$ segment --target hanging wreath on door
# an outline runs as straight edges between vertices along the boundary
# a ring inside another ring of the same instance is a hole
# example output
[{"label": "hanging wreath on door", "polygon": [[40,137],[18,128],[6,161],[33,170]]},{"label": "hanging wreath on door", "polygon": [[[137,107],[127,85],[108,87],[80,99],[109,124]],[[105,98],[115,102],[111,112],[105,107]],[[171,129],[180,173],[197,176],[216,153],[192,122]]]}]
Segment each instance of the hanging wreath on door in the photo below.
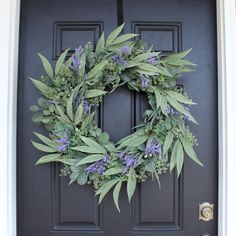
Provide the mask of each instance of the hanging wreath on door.
[{"label": "hanging wreath on door", "polygon": [[[145,181],[150,177],[159,181],[160,175],[176,168],[179,177],[184,161],[184,152],[195,162],[202,165],[192,147],[197,144],[197,140],[189,128],[188,124],[189,120],[197,124],[188,107],[195,104],[175,82],[183,72],[189,72],[194,64],[184,58],[191,50],[165,56],[145,47],[144,43],[137,41],[130,41],[130,39],[135,38],[138,34],[126,34],[119,36],[123,28],[123,24],[110,33],[106,40],[103,33],[97,43],[94,51],[92,44],[88,42],[83,49],[80,45],[69,59],[66,59],[69,50],[64,51],[58,59],[54,70],[46,58],[40,54],[39,55],[46,73],[40,80],[30,79],[43,96],[38,99],[38,104],[30,107],[34,114],[31,120],[44,126],[48,132],[47,136],[34,132],[41,143],[32,141],[33,146],[39,150],[48,154],[39,159],[35,164],[43,164],[51,162],[63,163],[61,171],[61,175],[68,175],[71,183],[76,182],[81,185],[93,184],[100,203],[108,192],[113,188],[113,196],[116,207],[120,212],[118,201],[120,191],[122,184],[127,183],[127,194],[130,201],[135,191],[137,183]],[[142,121],[131,135],[123,138],[115,144],[110,139],[108,133],[97,127],[95,120],[96,108],[99,107],[104,96],[112,92],[120,86],[127,86],[130,90],[146,95],[150,107],[144,112]]]}]

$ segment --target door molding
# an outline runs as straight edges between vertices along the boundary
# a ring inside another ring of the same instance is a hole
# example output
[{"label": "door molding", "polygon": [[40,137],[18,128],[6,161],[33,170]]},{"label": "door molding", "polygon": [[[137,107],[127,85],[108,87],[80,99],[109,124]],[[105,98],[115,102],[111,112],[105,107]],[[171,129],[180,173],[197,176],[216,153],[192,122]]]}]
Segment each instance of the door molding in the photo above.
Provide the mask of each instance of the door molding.
[{"label": "door molding", "polygon": [[[217,0],[217,11],[218,63],[218,91],[219,143],[218,147],[219,151],[219,191],[218,214],[218,228],[219,236],[232,236],[236,235],[236,229],[234,220],[236,209],[236,190],[235,186],[236,178],[236,159],[235,155],[236,125],[235,119],[236,115],[236,106],[234,103],[236,100],[236,79],[234,75],[234,70],[236,66],[234,58],[236,54],[236,48],[234,44],[236,41],[236,23],[235,0]],[[0,157],[0,236],[16,236],[17,221],[16,220],[17,213],[16,198],[16,136],[17,94],[18,50],[19,42],[20,0],[0,0],[0,63],[1,67],[0,104],[0,131],[1,129],[0,141],[1,146]]]}]

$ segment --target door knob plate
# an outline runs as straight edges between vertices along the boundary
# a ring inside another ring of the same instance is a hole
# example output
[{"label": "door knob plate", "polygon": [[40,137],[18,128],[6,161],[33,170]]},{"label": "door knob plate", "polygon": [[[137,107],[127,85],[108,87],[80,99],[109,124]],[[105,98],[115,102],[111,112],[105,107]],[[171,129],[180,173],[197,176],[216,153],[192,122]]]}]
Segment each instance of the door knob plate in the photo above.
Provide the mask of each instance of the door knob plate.
[{"label": "door knob plate", "polygon": [[213,220],[214,218],[214,204],[212,204],[208,202],[204,202],[204,203],[199,204],[199,220],[208,221]]}]

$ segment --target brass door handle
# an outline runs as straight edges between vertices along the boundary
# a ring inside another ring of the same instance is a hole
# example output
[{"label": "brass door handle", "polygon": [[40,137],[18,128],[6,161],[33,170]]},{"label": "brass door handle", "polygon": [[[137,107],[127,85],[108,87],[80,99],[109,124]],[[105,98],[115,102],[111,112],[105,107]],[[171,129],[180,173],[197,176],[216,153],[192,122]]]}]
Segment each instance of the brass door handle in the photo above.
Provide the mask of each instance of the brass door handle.
[{"label": "brass door handle", "polygon": [[210,204],[209,202],[205,202],[200,204],[199,205],[199,220],[208,221],[213,219],[214,217],[214,204]]}]

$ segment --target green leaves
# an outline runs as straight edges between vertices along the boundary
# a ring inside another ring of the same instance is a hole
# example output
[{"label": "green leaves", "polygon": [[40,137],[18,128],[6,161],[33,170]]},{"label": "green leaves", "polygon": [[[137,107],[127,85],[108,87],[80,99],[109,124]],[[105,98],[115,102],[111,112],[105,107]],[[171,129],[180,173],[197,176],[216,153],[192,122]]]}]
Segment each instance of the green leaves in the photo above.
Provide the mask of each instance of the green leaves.
[{"label": "green leaves", "polygon": [[84,171],[80,171],[77,179],[77,183],[80,185],[85,185],[87,182],[88,178],[88,174]]},{"label": "green leaves", "polygon": [[195,103],[189,99],[185,96],[177,92],[173,91],[169,90],[171,91],[166,91],[166,92],[172,99],[176,100],[181,103],[190,105],[194,105],[197,103]]},{"label": "green leaves", "polygon": [[119,44],[124,42],[128,40],[137,36],[139,35],[137,34],[125,34],[121,36],[116,38],[113,42],[112,44]]},{"label": "green leaves", "polygon": [[90,89],[92,90],[87,90],[85,93],[85,97],[87,98],[91,98],[101,96],[107,93],[106,91],[94,89]]},{"label": "green leaves", "polygon": [[96,149],[97,151],[97,153],[101,153],[106,154],[106,152],[105,148],[104,148],[99,144],[93,140],[89,138],[81,136],[82,141],[90,147]]},{"label": "green leaves", "polygon": [[193,149],[192,145],[191,143],[186,140],[188,139],[182,138],[181,141],[183,145],[185,151],[192,160],[198,164],[202,166],[203,166],[203,165],[199,159],[198,158],[194,150]]},{"label": "green leaves", "polygon": [[169,150],[173,141],[174,136],[172,132],[170,131],[169,131],[165,139],[163,147],[163,155],[167,154],[167,153]]},{"label": "green leaves", "polygon": [[194,150],[193,149],[192,145],[186,138],[182,137],[181,138],[176,140],[172,150],[170,164],[170,170],[171,172],[176,165],[178,177],[179,176],[182,170],[183,165],[184,161],[184,151],[186,152],[191,159],[200,165],[203,166],[203,165],[197,157],[197,156]]},{"label": "green leaves", "polygon": [[187,118],[192,121],[192,122],[197,124],[197,122],[191,114],[177,101],[171,97],[170,96],[166,96],[167,100],[170,104],[173,107],[179,112],[189,117]]},{"label": "green leaves", "polygon": [[106,65],[109,61],[107,60],[103,60],[105,61],[102,61],[94,66],[89,72],[88,75],[88,79],[92,79],[94,77],[100,72],[101,72]]},{"label": "green leaves", "polygon": [[59,72],[61,68],[61,67],[63,64],[69,50],[68,48],[67,50],[66,50],[61,54],[56,63],[55,68],[55,74],[56,76]]},{"label": "green leaves", "polygon": [[31,141],[34,147],[39,150],[43,152],[46,152],[51,153],[56,152],[56,150],[50,147],[49,146],[34,142],[35,141]]},{"label": "green leaves", "polygon": [[34,85],[43,95],[47,96],[47,94],[50,89],[47,85],[42,82],[38,80],[36,80],[32,78],[30,78]]},{"label": "green leaves", "polygon": [[133,195],[135,191],[137,182],[136,177],[130,176],[127,183],[127,193],[129,201],[130,202]]},{"label": "green leaves", "polygon": [[49,61],[44,56],[39,53],[38,52],[38,56],[39,56],[45,70],[45,71],[49,77],[49,78],[53,79],[54,77],[54,73],[51,65]]},{"label": "green leaves", "polygon": [[181,142],[178,142],[177,146],[176,155],[176,160],[177,172],[179,178],[183,165],[184,161],[184,157],[183,148]]},{"label": "green leaves", "polygon": [[42,157],[37,161],[35,165],[42,164],[51,163],[49,162],[54,162],[58,161],[59,157],[60,159],[61,154],[57,154],[59,153],[55,154],[52,154],[46,155]]},{"label": "green leaves", "polygon": [[104,132],[102,133],[101,134],[99,137],[99,141],[102,142],[100,143],[104,145],[108,143],[109,141],[109,136],[106,132]]},{"label": "green leaves", "polygon": [[106,42],[106,46],[110,46],[116,38],[121,32],[123,30],[124,24],[124,23],[111,32],[107,38]]},{"label": "green leaves", "polygon": [[78,73],[81,79],[84,79],[85,72],[86,60],[85,54],[82,54],[81,58],[80,59],[80,63]]},{"label": "green leaves", "polygon": [[55,147],[56,145],[56,143],[52,140],[41,134],[34,132],[34,133],[42,142],[51,147]]},{"label": "green leaves", "polygon": [[124,170],[124,168],[122,167],[115,167],[111,168],[106,171],[105,171],[104,175],[115,175],[123,172]]},{"label": "green leaves", "polygon": [[[34,114],[32,119],[36,122],[44,125],[48,132],[48,137],[41,134],[35,133],[41,143],[32,141],[32,145],[37,149],[47,154],[39,159],[36,164],[55,162],[63,163],[62,167],[62,174],[70,176],[70,183],[75,182],[81,185],[91,183],[96,188],[100,203],[109,191],[113,190],[114,202],[119,212],[119,199],[122,183],[127,182],[126,188],[129,202],[132,198],[138,182],[142,182],[150,176],[159,182],[159,176],[169,168],[176,168],[179,177],[183,168],[185,152],[194,161],[202,166],[193,148],[197,141],[186,124],[186,120],[196,121],[191,115],[186,106],[196,104],[177,87],[176,82],[183,72],[189,71],[194,64],[183,58],[188,54],[190,50],[165,57],[151,49],[145,49],[142,43],[133,40],[137,35],[132,33],[120,35],[124,27],[124,23],[110,33],[106,40],[102,32],[94,51],[93,44],[87,43],[83,49],[79,48],[72,57],[67,60],[68,48],[59,56],[54,69],[46,57],[38,54],[43,65],[45,72],[40,81],[31,78],[33,84],[43,95],[38,100],[38,104],[31,107]],[[96,107],[107,93],[111,93],[117,88],[124,85],[128,86],[130,90],[146,93],[150,107],[144,114],[142,123],[134,127],[136,131],[122,139],[116,144],[110,141],[109,134],[97,127],[94,108],[92,112],[86,112],[87,105]],[[87,167],[95,163],[94,172],[86,171]],[[163,158],[157,158],[156,152],[162,151]],[[79,94],[80,103],[74,101]],[[148,84],[143,87],[143,83],[146,78]],[[157,144],[161,145],[159,150]]]},{"label": "green leaves", "polygon": [[62,106],[60,106],[56,104],[56,108],[60,116],[65,123],[71,124],[71,120],[66,116],[61,107]]},{"label": "green leaves", "polygon": [[95,52],[98,54],[102,52],[105,46],[105,41],[104,32],[103,32],[99,39],[97,43]]},{"label": "green leaves", "polygon": [[178,140],[177,140],[174,145],[172,150],[170,164],[170,171],[172,171],[176,165],[177,153],[178,146],[180,141]]},{"label": "green leaves", "polygon": [[78,107],[75,114],[74,119],[75,125],[78,125],[82,118],[83,112],[83,100]]},{"label": "green leaves", "polygon": [[98,154],[93,154],[95,155],[90,155],[84,158],[75,165],[78,166],[91,163],[101,160],[104,158],[104,155]]},{"label": "green leaves", "polygon": [[[78,93],[79,89],[80,89],[81,85],[78,85],[73,91],[67,102],[66,111],[71,121],[75,120],[74,119],[73,106],[73,102]],[[59,111],[60,115],[62,114]],[[63,115],[62,116],[65,118]]]},{"label": "green leaves", "polygon": [[149,58],[157,56],[156,57],[161,53],[159,52],[147,52],[149,53],[144,53],[140,54],[133,58],[133,61],[138,62],[142,62],[148,59]]},{"label": "green leaves", "polygon": [[118,147],[118,149],[120,148],[129,146],[130,147],[137,147],[145,142],[148,138],[148,136],[146,135],[142,135],[144,136],[135,136],[128,139],[122,142]]},{"label": "green leaves", "polygon": [[122,181],[119,181],[116,185],[113,191],[113,196],[114,202],[118,211],[120,212],[119,203],[118,204],[119,199],[119,196],[122,184]]},{"label": "green leaves", "polygon": [[120,179],[115,179],[111,180],[105,183],[96,191],[96,195],[100,195],[99,198],[99,204],[100,204],[102,200],[109,191],[116,183],[120,181]]},{"label": "green leaves", "polygon": [[141,63],[137,65],[137,68],[141,70],[142,72],[143,70],[143,74],[147,74],[144,72],[150,72],[156,74],[161,74],[171,77],[173,76],[167,71],[169,70],[164,70],[157,67],[153,65],[146,63]]}]

